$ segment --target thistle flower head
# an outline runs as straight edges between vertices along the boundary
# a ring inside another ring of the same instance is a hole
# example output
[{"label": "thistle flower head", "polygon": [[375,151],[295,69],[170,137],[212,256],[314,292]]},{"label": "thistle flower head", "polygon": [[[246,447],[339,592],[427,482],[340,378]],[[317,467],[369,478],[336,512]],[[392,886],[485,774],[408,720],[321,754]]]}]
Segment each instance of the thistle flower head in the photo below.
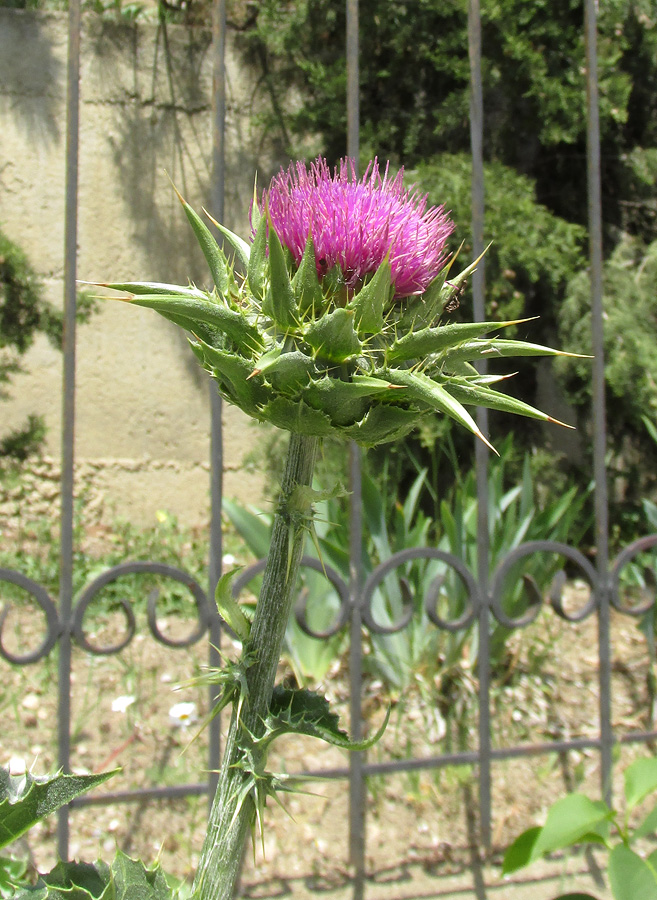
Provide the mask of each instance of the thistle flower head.
[{"label": "thistle flower head", "polygon": [[302,162],[281,171],[251,210],[253,240],[249,243],[211,219],[233,252],[229,260],[202,219],[179,197],[211,270],[214,287],[208,292],[196,287],[143,282],[105,285],[130,294],[129,302],[156,310],[192,335],[191,346],[200,363],[213,376],[223,397],[253,417],[291,431],[315,436],[340,435],[368,447],[405,436],[423,417],[438,413],[450,417],[486,441],[467,407],[479,405],[550,421],[549,416],[493,388],[503,376],[481,374],[473,363],[491,357],[556,355],[558,351],[539,345],[500,338],[491,334],[520,322],[451,322],[447,318],[477,260],[455,275],[446,259],[446,241],[454,228],[441,207],[428,207],[426,198],[404,188],[402,171],[393,177],[374,160],[359,181],[353,160],[343,159],[332,174],[325,160],[318,159],[308,167]]},{"label": "thistle flower head", "polygon": [[322,276],[334,266],[339,266],[349,291],[357,290],[367,276],[375,273],[388,254],[395,297],[399,298],[422,293],[446,262],[446,243],[454,227],[441,207],[427,207],[427,198],[403,187],[403,168],[393,177],[389,176],[389,163],[381,176],[377,159],[370,163],[361,179],[357,180],[354,161],[349,158],[342,159],[332,174],[326,161],[319,157],[308,168],[304,162],[292,164],[273,179],[262,199],[262,211],[267,203],[272,223],[283,245],[289,249],[297,265],[301,262],[309,233],[313,240],[318,276]]}]

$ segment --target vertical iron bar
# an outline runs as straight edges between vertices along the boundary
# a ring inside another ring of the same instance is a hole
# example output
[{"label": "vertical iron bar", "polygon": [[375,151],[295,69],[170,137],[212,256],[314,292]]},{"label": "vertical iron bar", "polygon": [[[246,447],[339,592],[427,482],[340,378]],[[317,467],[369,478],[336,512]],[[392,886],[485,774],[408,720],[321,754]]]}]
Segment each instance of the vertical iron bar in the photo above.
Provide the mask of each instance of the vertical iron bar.
[{"label": "vertical iron bar", "polygon": [[[490,694],[489,601],[488,592],[489,562],[488,481],[488,450],[481,440],[476,440],[475,450],[478,509],[477,532],[477,577],[482,600],[479,618],[479,643],[478,664],[479,686],[479,794],[481,838],[484,845],[489,848],[491,841],[491,761]],[[484,249],[483,98],[481,67],[481,21],[479,0],[470,0],[468,12],[468,37],[470,72],[470,123],[472,166],[472,229],[474,258],[480,256]],[[473,305],[474,319],[479,322],[485,320],[485,260],[482,259],[473,275]],[[488,433],[488,411],[484,408],[477,408],[476,418],[478,426],[484,435]],[[482,361],[477,367],[482,373],[486,371],[486,363]]]},{"label": "vertical iron bar", "polygon": [[589,252],[590,259],[593,362],[593,401],[596,561],[600,588],[598,616],[599,622],[600,735],[601,745],[601,791],[607,802],[611,802],[611,783],[613,735],[611,725],[611,685],[608,516],[608,500],[605,462],[606,436],[604,357],[602,251],[601,162],[597,72],[597,19],[596,0],[587,0],[585,10],[587,77],[587,157]]},{"label": "vertical iron bar", "polygon": [[[61,491],[59,609],[61,632],[59,643],[58,686],[58,764],[65,773],[70,769],[71,620],[73,581],[74,506],[74,440],[77,243],[78,164],[79,160],[79,107],[80,31],[81,27],[80,0],[69,0],[68,32],[65,209],[63,366],[62,432],[61,439]],[[59,856],[63,860],[68,859],[69,831],[68,807],[59,810],[57,834]]]},{"label": "vertical iron bar", "polygon": [[[362,738],[362,712],[361,701],[362,679],[362,659],[360,595],[362,584],[362,512],[361,457],[360,448],[352,441],[349,454],[350,480],[350,591],[351,616],[350,637],[350,723],[354,741]],[[365,823],[366,787],[363,772],[364,754],[360,752],[350,753],[349,764],[349,803],[350,817],[349,858],[354,870],[353,900],[361,900],[364,894],[365,864]],[[347,111],[347,155],[353,159],[357,173],[359,168],[359,9],[358,0],[346,0]]]},{"label": "vertical iron bar", "polygon": [[[211,413],[210,456],[210,498],[211,504],[209,570],[209,599],[212,611],[209,634],[209,667],[218,667],[221,662],[219,654],[221,635],[220,621],[214,607],[213,598],[217,583],[221,575],[223,550],[222,533],[223,446],[222,433],[222,400],[212,379],[209,384]],[[225,148],[225,117],[226,95],[225,62],[226,0],[215,0],[213,7],[213,140],[210,200],[213,216],[221,223],[224,218]],[[209,763],[208,770],[209,804],[212,805],[217,786],[221,747],[220,742],[221,716],[215,716],[209,724]],[[216,695],[216,689],[209,688],[209,704],[211,709]]]}]

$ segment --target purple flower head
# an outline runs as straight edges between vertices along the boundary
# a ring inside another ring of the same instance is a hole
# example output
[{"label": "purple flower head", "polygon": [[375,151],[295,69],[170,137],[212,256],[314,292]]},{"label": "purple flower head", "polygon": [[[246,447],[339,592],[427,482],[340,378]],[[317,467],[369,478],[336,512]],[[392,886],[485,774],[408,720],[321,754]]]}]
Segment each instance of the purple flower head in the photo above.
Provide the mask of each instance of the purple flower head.
[{"label": "purple flower head", "polygon": [[342,159],[332,174],[325,159],[320,157],[308,167],[299,161],[273,178],[262,199],[263,210],[267,199],[273,225],[283,245],[289,249],[298,265],[301,260],[309,232],[312,232],[318,275],[322,276],[336,264],[343,272],[348,290],[358,289],[367,275],[374,273],[388,254],[396,298],[423,293],[446,262],[446,242],[455,227],[441,207],[427,207],[427,198],[403,187],[403,169],[390,179],[388,163],[382,176],[376,159],[369,164],[361,180],[357,179],[353,159]]}]

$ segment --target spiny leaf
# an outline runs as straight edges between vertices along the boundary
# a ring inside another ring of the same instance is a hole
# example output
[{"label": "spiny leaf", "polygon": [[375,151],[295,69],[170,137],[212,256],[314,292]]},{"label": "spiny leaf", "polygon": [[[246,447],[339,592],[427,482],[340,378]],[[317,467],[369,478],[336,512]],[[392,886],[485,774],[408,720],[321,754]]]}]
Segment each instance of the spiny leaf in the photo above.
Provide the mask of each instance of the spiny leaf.
[{"label": "spiny leaf", "polygon": [[301,316],[304,317],[310,314],[314,318],[322,313],[324,305],[324,300],[316,269],[316,260],[312,238],[312,232],[309,232],[303,255],[297,271],[293,277],[292,284]]},{"label": "spiny leaf", "polygon": [[514,414],[521,415],[543,421],[548,421],[569,428],[573,427],[557,420],[524,402],[497,391],[491,389],[483,385],[470,384],[464,380],[457,380],[453,378],[444,378],[443,383],[446,390],[460,402],[466,405],[475,405]]},{"label": "spiny leaf", "polygon": [[14,841],[40,820],[82,794],[101,784],[114,775],[118,770],[92,775],[70,775],[60,772],[52,776],[36,777],[28,773],[21,775],[11,775],[7,769],[0,767],[0,848]]},{"label": "spiny leaf", "polygon": [[184,199],[178,190],[173,187],[181,203],[208,265],[217,290],[223,297],[227,294],[230,281],[228,263],[225,255],[212,234],[201,218]]},{"label": "spiny leaf", "polygon": [[251,354],[262,349],[263,340],[257,328],[253,325],[240,313],[228,307],[222,302],[213,301],[208,295],[201,299],[169,295],[139,295],[126,300],[133,305],[152,309],[163,315],[174,315],[189,322],[192,332],[194,323],[201,322],[213,325],[228,337],[242,352]]},{"label": "spiny leaf", "polygon": [[241,408],[253,415],[257,415],[258,407],[267,402],[268,395],[261,382],[256,378],[249,379],[252,369],[252,363],[244,358],[207,345],[204,341],[198,340],[195,347],[195,352],[203,361],[204,366],[210,370],[227,392],[233,395],[233,401]]},{"label": "spiny leaf", "polygon": [[444,387],[421,373],[394,369],[386,373],[392,383],[404,386],[407,390],[410,397],[440,412],[447,414],[469,430],[483,441],[493,452],[498,453],[482,433],[474,420],[460,402],[450,395]]},{"label": "spiny leaf", "polygon": [[330,435],[333,431],[333,427],[329,418],[322,412],[311,407],[302,400],[294,400],[282,397],[276,397],[261,408],[260,417],[264,421],[269,421],[278,427],[298,433],[319,436]]},{"label": "spiny leaf", "polygon": [[251,247],[247,271],[247,279],[249,287],[255,298],[261,301],[263,300],[265,289],[265,277],[267,270],[266,241],[267,235],[267,223],[263,216],[261,220]]},{"label": "spiny leaf", "polygon": [[352,381],[345,381],[328,376],[308,383],[302,393],[303,398],[312,406],[326,413],[336,425],[348,425],[361,420],[368,408],[368,398],[384,393],[388,393],[390,388],[389,382],[367,376],[355,376]]},{"label": "spiny leaf", "polygon": [[268,240],[270,281],[264,305],[263,312],[271,317],[278,328],[284,331],[296,329],[299,323],[299,313],[296,299],[288,273],[284,252],[279,238],[269,216]]},{"label": "spiny leaf", "polygon": [[239,262],[243,272],[246,273],[248,266],[251,249],[250,245],[244,240],[213,218],[207,210],[203,207],[203,212],[212,223],[226,239],[235,253],[235,257]]},{"label": "spiny leaf", "polygon": [[523,319],[500,322],[485,322],[460,323],[424,329],[406,334],[394,342],[390,348],[386,350],[386,357],[389,362],[416,359],[424,359],[430,355],[461,344],[471,339],[498,329],[531,321],[531,319]]},{"label": "spiny leaf", "polygon": [[265,721],[266,727],[277,735],[285,733],[293,733],[313,736],[344,749],[361,751],[367,749],[379,740],[386,728],[390,714],[389,708],[382,725],[372,737],[361,741],[352,741],[346,732],[339,728],[339,717],[331,711],[327,700],[322,694],[304,689],[294,690],[278,685],[274,690],[268,714]]},{"label": "spiny leaf", "polygon": [[377,270],[372,278],[353,298],[347,308],[354,311],[356,330],[361,337],[367,334],[380,334],[384,324],[384,311],[392,296],[391,269],[388,255]]},{"label": "spiny leaf", "polygon": [[308,384],[311,378],[317,376],[317,367],[314,360],[298,350],[284,354],[279,346],[258,359],[252,374],[263,374],[276,390],[284,394],[293,393]]},{"label": "spiny leaf", "polygon": [[452,360],[474,360],[511,357],[558,356],[564,356],[582,358],[592,358],[578,354],[574,354],[527,342],[511,340],[504,340],[495,338],[488,341],[482,340],[475,340],[467,342],[452,350],[448,350],[445,355],[448,364],[452,364]]},{"label": "spiny leaf", "polygon": [[335,363],[341,363],[356,356],[362,351],[362,346],[354,327],[354,311],[343,308],[337,308],[327,315],[323,316],[307,328],[303,338],[320,358]]},{"label": "spiny leaf", "polygon": [[154,282],[101,283],[89,282],[78,282],[80,283],[138,295],[159,295],[188,297],[203,300],[207,300],[207,293],[192,285],[186,286],[172,285],[164,283]]},{"label": "spiny leaf", "polygon": [[365,417],[359,422],[342,430],[345,435],[365,447],[373,447],[379,444],[401,438],[410,432],[419,422],[422,414],[418,409],[408,408],[387,404],[382,402],[371,408]]}]

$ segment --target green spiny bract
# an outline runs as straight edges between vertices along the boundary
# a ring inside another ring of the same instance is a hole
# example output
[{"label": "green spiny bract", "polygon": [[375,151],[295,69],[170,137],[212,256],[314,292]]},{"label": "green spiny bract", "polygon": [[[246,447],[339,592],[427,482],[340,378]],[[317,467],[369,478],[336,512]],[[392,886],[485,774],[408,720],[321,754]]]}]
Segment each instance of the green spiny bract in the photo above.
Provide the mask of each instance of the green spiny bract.
[{"label": "green spiny bract", "polygon": [[209,266],[214,284],[212,290],[155,283],[112,283],[103,286],[129,293],[128,302],[155,310],[193,335],[190,344],[198,360],[216,381],[221,396],[255,418],[298,433],[319,436],[339,434],[368,448],[404,436],[426,415],[441,413],[450,416],[487,443],[466,407],[478,405],[554,422],[550,416],[491,387],[505,376],[480,375],[472,363],[487,358],[534,355],[553,356],[561,352],[539,345],[493,337],[490,333],[527,320],[487,323],[440,324],[443,313],[479,260],[448,280],[451,261],[432,281],[423,294],[395,300],[388,259],[360,286],[348,289],[337,266],[318,278],[313,242],[309,235],[302,261],[296,266],[288,249],[283,247],[266,211],[261,217],[255,202],[252,213],[257,230],[251,246],[223,226],[218,226],[234,256],[230,261],[200,217],[180,198]]}]

